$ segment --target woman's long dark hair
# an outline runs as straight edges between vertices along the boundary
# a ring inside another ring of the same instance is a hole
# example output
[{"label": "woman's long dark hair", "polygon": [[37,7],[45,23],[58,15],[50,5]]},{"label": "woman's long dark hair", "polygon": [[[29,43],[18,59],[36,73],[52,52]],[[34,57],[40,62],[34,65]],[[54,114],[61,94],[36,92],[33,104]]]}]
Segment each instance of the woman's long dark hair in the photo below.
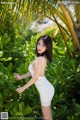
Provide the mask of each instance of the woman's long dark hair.
[{"label": "woman's long dark hair", "polygon": [[[37,57],[42,56],[44,56],[45,55],[49,61],[50,62],[52,62],[52,41],[51,37],[47,35],[42,35],[44,36],[40,36],[37,41],[36,46],[36,55]],[[37,45],[39,41],[39,40],[43,40],[43,42],[45,45],[46,46],[46,50],[41,54],[40,55],[37,51]]]}]

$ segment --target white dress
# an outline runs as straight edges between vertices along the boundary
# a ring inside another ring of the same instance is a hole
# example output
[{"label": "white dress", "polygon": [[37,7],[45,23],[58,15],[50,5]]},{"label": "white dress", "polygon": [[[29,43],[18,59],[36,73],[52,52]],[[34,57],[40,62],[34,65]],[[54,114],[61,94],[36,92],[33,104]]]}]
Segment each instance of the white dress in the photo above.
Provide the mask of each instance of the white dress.
[{"label": "white dress", "polygon": [[[49,82],[45,76],[41,77],[43,76],[39,76],[37,81],[34,83],[40,95],[41,105],[44,106],[50,106],[51,105],[51,101],[54,95],[54,89],[53,85]],[[32,66],[35,61],[36,63],[36,60],[30,64],[28,69],[29,69],[30,72],[33,78],[34,72],[32,69]]]}]

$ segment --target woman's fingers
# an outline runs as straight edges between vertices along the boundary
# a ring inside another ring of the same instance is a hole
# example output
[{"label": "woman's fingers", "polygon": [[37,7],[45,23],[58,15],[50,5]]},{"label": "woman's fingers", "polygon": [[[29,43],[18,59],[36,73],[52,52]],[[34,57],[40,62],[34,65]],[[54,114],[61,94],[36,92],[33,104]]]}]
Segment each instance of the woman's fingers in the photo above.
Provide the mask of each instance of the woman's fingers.
[{"label": "woman's fingers", "polygon": [[14,73],[14,76],[20,75],[18,73]]},{"label": "woman's fingers", "polygon": [[19,80],[21,80],[21,76],[17,73],[14,73],[14,77]]},{"label": "woman's fingers", "polygon": [[17,88],[16,90],[18,93],[22,93],[24,91],[23,87],[19,87],[21,88]]},{"label": "woman's fingers", "polygon": [[14,73],[14,77],[16,78],[20,75],[18,73]]}]

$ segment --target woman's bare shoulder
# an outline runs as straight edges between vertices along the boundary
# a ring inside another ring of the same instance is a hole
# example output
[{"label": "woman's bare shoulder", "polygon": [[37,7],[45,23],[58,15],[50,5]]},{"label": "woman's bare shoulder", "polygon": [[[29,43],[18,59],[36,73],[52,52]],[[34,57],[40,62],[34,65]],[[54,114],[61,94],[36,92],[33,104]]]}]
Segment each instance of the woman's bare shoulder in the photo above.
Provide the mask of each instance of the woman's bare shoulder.
[{"label": "woman's bare shoulder", "polygon": [[47,59],[42,56],[40,56],[35,59],[40,60],[45,60]]},{"label": "woman's bare shoulder", "polygon": [[43,63],[47,61],[47,59],[42,56],[40,56],[36,58],[36,62],[41,63]]}]

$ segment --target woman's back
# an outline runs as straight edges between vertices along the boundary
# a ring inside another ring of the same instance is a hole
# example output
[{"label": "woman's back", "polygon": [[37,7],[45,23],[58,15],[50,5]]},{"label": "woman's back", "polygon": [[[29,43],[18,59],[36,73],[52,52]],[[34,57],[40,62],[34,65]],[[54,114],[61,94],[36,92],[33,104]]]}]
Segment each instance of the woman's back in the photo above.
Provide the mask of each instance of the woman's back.
[{"label": "woman's back", "polygon": [[[32,74],[32,77],[34,73],[36,73],[35,69],[36,70],[35,68],[39,66],[39,65],[42,66],[38,68],[40,69],[37,69],[39,73],[39,76],[44,76],[47,62],[47,59],[43,57],[37,57],[36,60],[35,60],[29,65],[29,69]],[[38,61],[41,60],[41,62]]]}]

